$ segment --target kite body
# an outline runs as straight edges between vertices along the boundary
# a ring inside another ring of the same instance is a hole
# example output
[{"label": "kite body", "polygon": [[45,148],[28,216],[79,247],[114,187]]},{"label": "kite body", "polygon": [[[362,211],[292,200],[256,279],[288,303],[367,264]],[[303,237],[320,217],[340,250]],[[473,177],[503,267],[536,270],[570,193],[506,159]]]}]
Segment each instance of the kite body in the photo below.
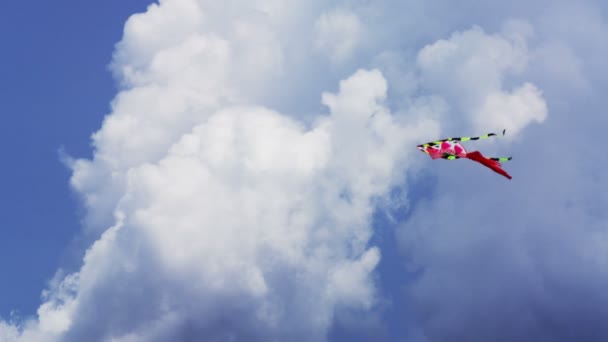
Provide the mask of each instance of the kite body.
[{"label": "kite body", "polygon": [[[482,136],[476,137],[467,137],[449,138],[423,144],[417,146],[418,149],[423,152],[428,154],[433,159],[437,159],[441,158],[451,160],[465,158],[475,161],[491,169],[495,172],[509,179],[513,178],[501,167],[501,162],[511,160],[511,157],[489,158],[485,157],[478,151],[467,152],[461,142],[466,141],[484,139],[498,135],[494,133],[489,133]],[[504,135],[505,131],[503,130],[502,134]]]},{"label": "kite body", "polygon": [[449,141],[440,141],[436,144],[429,145],[427,148],[428,153],[432,159],[444,158],[446,156],[455,156],[458,158],[466,158],[467,151],[461,143],[455,140]]}]

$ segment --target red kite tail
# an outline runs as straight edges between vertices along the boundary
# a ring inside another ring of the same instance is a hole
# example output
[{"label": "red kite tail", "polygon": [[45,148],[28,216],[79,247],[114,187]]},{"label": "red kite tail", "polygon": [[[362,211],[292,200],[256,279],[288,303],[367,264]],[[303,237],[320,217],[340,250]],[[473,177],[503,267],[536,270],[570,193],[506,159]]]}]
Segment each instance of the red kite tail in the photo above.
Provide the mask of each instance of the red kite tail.
[{"label": "red kite tail", "polygon": [[466,158],[470,159],[479,163],[491,169],[495,172],[502,175],[509,179],[513,179],[506,171],[501,168],[501,163],[496,160],[484,157],[479,151],[473,151],[467,153]]}]

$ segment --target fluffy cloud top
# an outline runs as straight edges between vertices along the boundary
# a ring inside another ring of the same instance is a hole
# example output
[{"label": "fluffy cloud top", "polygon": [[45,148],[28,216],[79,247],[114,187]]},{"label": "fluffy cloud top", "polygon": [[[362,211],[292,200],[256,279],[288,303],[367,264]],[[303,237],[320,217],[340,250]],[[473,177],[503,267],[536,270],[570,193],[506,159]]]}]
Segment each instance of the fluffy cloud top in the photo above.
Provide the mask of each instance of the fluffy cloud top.
[{"label": "fluffy cloud top", "polygon": [[505,128],[515,134],[532,122],[543,122],[547,115],[547,109],[539,89],[532,84],[527,83],[510,91],[502,89],[505,78],[511,73],[521,73],[526,67],[528,57],[526,38],[530,33],[530,27],[519,22],[512,22],[506,26],[502,35],[487,35],[479,26],[464,32],[454,33],[449,40],[441,40],[425,47],[419,52],[417,61],[421,71],[421,79],[425,87],[441,94],[454,106],[453,110],[463,112],[477,132],[493,131]]}]

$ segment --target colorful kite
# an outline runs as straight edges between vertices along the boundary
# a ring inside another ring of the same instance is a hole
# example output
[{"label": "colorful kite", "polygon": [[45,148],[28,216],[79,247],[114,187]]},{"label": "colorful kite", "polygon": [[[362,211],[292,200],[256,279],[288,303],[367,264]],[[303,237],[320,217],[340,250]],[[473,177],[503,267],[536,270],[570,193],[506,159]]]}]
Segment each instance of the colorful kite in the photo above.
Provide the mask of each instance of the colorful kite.
[{"label": "colorful kite", "polygon": [[[463,145],[460,143],[466,141],[484,139],[498,135],[494,133],[490,133],[477,137],[465,137],[449,138],[435,141],[419,145],[416,147],[423,152],[429,154],[432,159],[436,159],[441,158],[451,160],[462,158],[466,158],[478,162],[509,179],[513,178],[505,171],[501,167],[501,162],[509,161],[513,157],[488,158],[483,156],[479,151],[467,152]],[[505,135],[505,130],[503,130],[502,135]]]}]

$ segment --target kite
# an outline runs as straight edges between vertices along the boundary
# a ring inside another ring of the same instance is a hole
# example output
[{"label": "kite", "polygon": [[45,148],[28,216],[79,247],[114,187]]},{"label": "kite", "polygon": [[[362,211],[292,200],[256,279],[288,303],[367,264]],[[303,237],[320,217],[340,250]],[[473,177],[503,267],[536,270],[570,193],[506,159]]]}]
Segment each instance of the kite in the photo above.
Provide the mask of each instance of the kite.
[{"label": "kite", "polygon": [[[513,178],[505,171],[501,167],[501,163],[512,159],[512,157],[487,158],[478,151],[467,152],[461,142],[484,139],[499,136],[495,133],[489,133],[478,137],[460,137],[443,139],[423,144],[417,145],[417,148],[421,151],[428,154],[433,159],[444,158],[442,159],[453,160],[462,158],[466,158],[477,162],[491,169],[495,172],[509,179]],[[503,130],[502,135],[504,136],[506,130]]]}]

